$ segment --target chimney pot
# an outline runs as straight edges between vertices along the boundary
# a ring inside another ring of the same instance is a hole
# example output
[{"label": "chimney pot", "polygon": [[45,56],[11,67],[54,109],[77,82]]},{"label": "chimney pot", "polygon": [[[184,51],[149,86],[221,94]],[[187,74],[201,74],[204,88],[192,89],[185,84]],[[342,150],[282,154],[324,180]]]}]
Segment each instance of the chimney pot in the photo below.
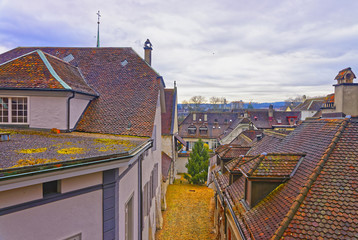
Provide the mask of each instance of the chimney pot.
[{"label": "chimney pot", "polygon": [[151,67],[151,59],[152,45],[149,39],[147,39],[144,45],[145,60]]}]

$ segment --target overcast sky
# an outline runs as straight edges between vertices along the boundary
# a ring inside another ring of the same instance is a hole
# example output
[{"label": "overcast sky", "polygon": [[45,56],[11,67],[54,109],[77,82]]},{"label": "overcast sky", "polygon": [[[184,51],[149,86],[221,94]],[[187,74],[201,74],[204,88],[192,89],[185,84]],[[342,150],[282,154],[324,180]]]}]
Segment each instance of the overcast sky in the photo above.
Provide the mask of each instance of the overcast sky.
[{"label": "overcast sky", "polygon": [[358,74],[358,1],[316,0],[269,0],[229,0],[107,0],[98,1],[64,0],[55,1],[41,0],[0,0],[0,53],[21,46],[96,47],[97,11],[101,12],[100,37],[101,47],[132,47],[139,55],[143,56],[143,44],[148,37],[153,44],[152,67],[164,77],[167,87],[173,87],[173,81],[177,82],[179,97],[179,102],[195,95],[225,97],[230,101],[239,100],[261,102],[278,101],[304,94],[311,97],[333,93],[334,76],[343,68],[350,67]]}]

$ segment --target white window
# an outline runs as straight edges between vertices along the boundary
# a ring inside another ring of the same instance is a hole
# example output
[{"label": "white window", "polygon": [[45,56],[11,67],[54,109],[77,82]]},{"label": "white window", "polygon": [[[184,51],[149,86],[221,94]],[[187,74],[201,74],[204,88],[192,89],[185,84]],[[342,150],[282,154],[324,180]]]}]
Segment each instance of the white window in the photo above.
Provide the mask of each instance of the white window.
[{"label": "white window", "polygon": [[28,123],[28,98],[26,97],[0,97],[0,123],[16,124],[23,123]]}]

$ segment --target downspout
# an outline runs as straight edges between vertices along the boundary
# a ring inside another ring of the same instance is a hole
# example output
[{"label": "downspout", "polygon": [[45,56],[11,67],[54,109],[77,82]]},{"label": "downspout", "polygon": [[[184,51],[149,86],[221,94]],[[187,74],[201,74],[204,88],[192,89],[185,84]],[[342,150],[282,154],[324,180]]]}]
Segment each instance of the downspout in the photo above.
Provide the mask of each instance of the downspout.
[{"label": "downspout", "polygon": [[142,191],[142,163],[143,155],[141,155],[138,162],[138,206],[138,240],[142,240],[142,236],[143,226],[144,217],[142,213],[143,209],[142,208],[142,198],[143,200]]},{"label": "downspout", "polygon": [[70,96],[67,100],[67,132],[70,132],[70,100],[74,98],[75,96],[75,92],[72,92],[72,96]]}]

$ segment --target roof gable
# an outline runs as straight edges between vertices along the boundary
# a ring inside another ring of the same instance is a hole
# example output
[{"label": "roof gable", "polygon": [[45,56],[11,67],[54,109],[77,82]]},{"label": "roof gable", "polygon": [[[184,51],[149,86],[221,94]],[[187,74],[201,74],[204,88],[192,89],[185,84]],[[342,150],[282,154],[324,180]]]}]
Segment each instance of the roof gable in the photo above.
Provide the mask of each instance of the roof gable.
[{"label": "roof gable", "polygon": [[96,96],[98,94],[90,87],[86,83],[78,69],[59,59],[44,53],[40,50],[36,50],[0,64],[0,88],[5,89],[22,89],[45,90],[58,90],[73,91]]},{"label": "roof gable", "polygon": [[2,63],[37,49],[56,57],[56,58],[63,59],[71,54],[73,58],[68,64],[79,68],[87,83],[100,94],[100,97],[92,101],[75,129],[80,131],[151,137],[152,135],[156,110],[158,99],[161,80],[159,75],[136,53],[130,48],[71,48],[44,47],[40,48],[17,48],[0,55],[0,63]]}]

